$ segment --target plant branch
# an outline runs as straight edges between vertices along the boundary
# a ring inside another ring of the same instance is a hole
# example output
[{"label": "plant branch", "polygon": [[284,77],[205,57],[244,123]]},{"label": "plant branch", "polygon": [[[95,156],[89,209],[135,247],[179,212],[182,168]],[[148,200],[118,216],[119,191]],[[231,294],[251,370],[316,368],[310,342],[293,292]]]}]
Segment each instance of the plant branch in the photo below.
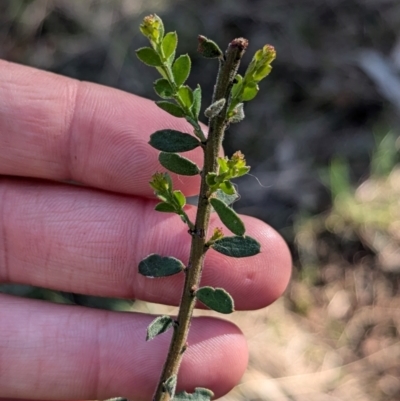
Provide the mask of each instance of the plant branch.
[{"label": "plant branch", "polygon": [[229,107],[231,90],[243,54],[247,46],[247,39],[240,38],[232,41],[229,45],[224,59],[220,59],[220,66],[212,102],[222,99],[226,100],[225,106],[220,113],[209,120],[209,134],[204,147],[204,160],[198,206],[194,229],[189,231],[192,237],[189,265],[186,271],[185,282],[180,304],[179,312],[168,354],[153,400],[158,401],[168,401],[172,398],[166,390],[164,383],[172,376],[177,374],[180,366],[183,354],[187,346],[187,339],[192,316],[196,301],[195,292],[199,285],[202,272],[204,259],[207,249],[206,244],[211,208],[209,200],[211,192],[206,182],[207,173],[218,173],[217,159],[221,146],[225,130],[228,124],[227,117],[227,111]]}]

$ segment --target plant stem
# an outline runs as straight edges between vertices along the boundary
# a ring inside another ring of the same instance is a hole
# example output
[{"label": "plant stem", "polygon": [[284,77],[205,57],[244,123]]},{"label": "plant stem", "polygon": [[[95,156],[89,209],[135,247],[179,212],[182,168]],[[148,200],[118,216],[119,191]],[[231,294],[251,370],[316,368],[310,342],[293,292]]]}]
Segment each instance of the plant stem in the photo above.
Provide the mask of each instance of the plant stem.
[{"label": "plant stem", "polygon": [[164,388],[164,382],[169,378],[178,373],[183,354],[187,346],[187,339],[192,316],[196,301],[195,292],[199,285],[206,251],[206,237],[208,229],[211,209],[209,198],[211,194],[205,179],[208,173],[217,173],[218,167],[217,159],[222,143],[225,130],[228,124],[226,116],[229,105],[230,94],[241,59],[248,43],[246,39],[241,38],[233,40],[229,45],[224,60],[220,60],[220,66],[213,96],[213,102],[220,99],[225,98],[227,103],[219,115],[210,119],[209,124],[209,134],[204,149],[204,163],[201,175],[201,184],[194,230],[190,231],[192,238],[189,264],[186,270],[185,282],[180,304],[179,312],[168,354],[153,400],[158,401],[168,401],[172,398]]}]

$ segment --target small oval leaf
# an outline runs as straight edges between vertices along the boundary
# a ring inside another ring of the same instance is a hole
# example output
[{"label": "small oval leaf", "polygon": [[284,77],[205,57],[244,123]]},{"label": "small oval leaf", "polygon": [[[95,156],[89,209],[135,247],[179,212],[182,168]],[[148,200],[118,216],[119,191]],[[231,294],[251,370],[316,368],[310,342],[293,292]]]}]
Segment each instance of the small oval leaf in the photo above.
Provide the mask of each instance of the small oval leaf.
[{"label": "small oval leaf", "polygon": [[197,165],[188,159],[179,155],[175,153],[169,153],[161,152],[159,155],[159,161],[162,166],[173,172],[177,174],[191,176],[199,174],[200,170]]},{"label": "small oval leaf", "polygon": [[137,57],[144,63],[150,66],[157,67],[162,66],[162,62],[159,56],[155,50],[149,47],[144,47],[137,50],[136,51]]},{"label": "small oval leaf", "polygon": [[206,286],[201,288],[196,291],[195,295],[198,300],[211,309],[224,314],[228,314],[234,312],[234,303],[233,299],[229,293],[225,290],[221,288],[215,288]]},{"label": "small oval leaf", "polygon": [[172,88],[170,84],[167,79],[163,78],[162,78],[155,81],[153,86],[156,93],[162,98],[169,99],[167,98],[172,98],[174,93]]},{"label": "small oval leaf", "polygon": [[166,101],[157,101],[156,104],[159,107],[170,114],[178,118],[185,117],[185,113],[180,106],[177,105],[173,103]]},{"label": "small oval leaf", "polygon": [[167,379],[163,384],[165,389],[168,393],[172,400],[174,398],[175,394],[176,387],[177,381],[177,375],[173,375]]},{"label": "small oval leaf", "polygon": [[202,95],[201,93],[201,89],[200,85],[197,85],[196,89],[193,92],[193,100],[192,111],[195,117],[198,118],[200,112],[201,106],[201,99]]},{"label": "small oval leaf", "polygon": [[245,117],[243,106],[243,103],[239,103],[232,112],[232,114],[229,118],[229,122],[233,123],[237,123],[243,120]]},{"label": "small oval leaf", "polygon": [[155,131],[150,137],[149,144],[156,149],[161,151],[168,152],[184,152],[192,150],[201,145],[201,143],[193,136],[189,134],[180,132],[175,130],[165,129],[166,130]]},{"label": "small oval leaf", "polygon": [[215,42],[209,39],[202,35],[198,35],[198,48],[197,50],[203,57],[208,58],[222,58],[223,56],[223,52]]},{"label": "small oval leaf", "polygon": [[195,388],[195,389],[194,393],[188,393],[184,391],[176,395],[173,399],[173,401],[211,401],[211,400],[214,395],[212,391],[205,388],[202,388],[198,387],[200,388]]},{"label": "small oval leaf", "polygon": [[225,105],[226,101],[226,99],[225,98],[221,98],[212,104],[206,109],[204,113],[206,117],[211,118],[215,117],[221,112]]},{"label": "small oval leaf", "polygon": [[190,87],[186,85],[180,88],[178,92],[178,95],[180,99],[187,108],[189,109],[192,107],[193,101],[193,93]]},{"label": "small oval leaf", "polygon": [[175,51],[177,46],[178,39],[177,34],[176,32],[168,32],[163,39],[162,44],[162,48],[164,55],[164,56],[167,60]]},{"label": "small oval leaf", "polygon": [[225,180],[225,181],[221,183],[219,187],[225,194],[230,195],[234,195],[236,192],[234,185],[228,180]]},{"label": "small oval leaf", "polygon": [[163,333],[165,332],[173,326],[173,321],[171,317],[166,315],[163,315],[158,317],[151,322],[147,329],[146,341],[152,340],[154,338],[158,335]]},{"label": "small oval leaf", "polygon": [[211,246],[213,249],[225,255],[238,258],[252,256],[258,254],[260,251],[260,245],[258,241],[248,236],[243,237],[239,236],[235,236],[231,237],[224,237],[221,239],[214,242]]},{"label": "small oval leaf", "polygon": [[150,254],[139,263],[139,273],[145,276],[154,278],[170,276],[179,273],[185,269],[185,265],[179,260],[173,257],[163,257],[157,254]]},{"label": "small oval leaf", "polygon": [[251,85],[249,85],[244,88],[243,93],[241,99],[241,101],[249,101],[253,99],[257,94],[259,90],[258,84],[254,83]]},{"label": "small oval leaf", "polygon": [[222,201],[216,198],[211,198],[210,202],[212,206],[217,213],[223,224],[231,231],[235,234],[239,236],[243,236],[245,232],[245,228],[244,224],[235,211],[234,211]]},{"label": "small oval leaf", "polygon": [[173,193],[174,197],[178,203],[181,208],[183,208],[186,204],[186,198],[184,194],[179,190],[175,190]]},{"label": "small oval leaf", "polygon": [[172,70],[176,85],[179,87],[185,82],[189,75],[191,67],[191,62],[190,57],[186,54],[177,58],[172,67]]},{"label": "small oval leaf", "polygon": [[155,206],[155,210],[160,212],[171,213],[176,213],[174,206],[169,203],[165,202],[160,202]]}]

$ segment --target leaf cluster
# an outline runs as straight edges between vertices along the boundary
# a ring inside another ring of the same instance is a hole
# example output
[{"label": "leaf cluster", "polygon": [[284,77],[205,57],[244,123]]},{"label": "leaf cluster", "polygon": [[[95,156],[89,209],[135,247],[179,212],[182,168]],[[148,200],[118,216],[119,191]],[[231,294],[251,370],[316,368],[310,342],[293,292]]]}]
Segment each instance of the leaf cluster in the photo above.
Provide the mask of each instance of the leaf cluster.
[{"label": "leaf cluster", "polygon": [[177,32],[172,32],[164,33],[164,27],[161,19],[156,15],[150,15],[144,19],[140,27],[141,32],[149,39],[151,47],[142,47],[136,51],[137,57],[143,62],[148,65],[156,68],[162,77],[156,80],[153,86],[155,91],[163,100],[156,102],[159,107],[173,116],[180,118],[185,118],[194,127],[194,134],[202,141],[206,140],[198,122],[198,119],[201,107],[201,89],[199,85],[193,90],[185,83],[189,75],[191,68],[191,60],[188,54],[181,55],[175,59],[178,40]]},{"label": "leaf cluster", "polygon": [[243,77],[239,74],[237,74],[235,79],[236,81],[232,89],[232,97],[228,113],[229,121],[233,123],[240,122],[244,117],[243,106],[243,102],[252,100],[257,94],[259,90],[258,83],[267,76],[268,76],[272,69],[271,63],[273,62],[276,57],[276,52],[273,46],[265,45],[264,47],[256,52]]}]

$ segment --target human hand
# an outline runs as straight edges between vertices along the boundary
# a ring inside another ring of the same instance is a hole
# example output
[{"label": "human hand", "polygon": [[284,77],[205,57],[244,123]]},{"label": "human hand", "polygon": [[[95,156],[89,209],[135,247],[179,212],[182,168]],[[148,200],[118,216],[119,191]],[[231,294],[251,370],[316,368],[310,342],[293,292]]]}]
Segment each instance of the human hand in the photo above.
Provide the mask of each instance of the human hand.
[{"label": "human hand", "polygon": [[[77,81],[6,62],[0,62],[0,282],[26,284],[82,294],[135,299],[177,305],[183,281],[181,275],[152,281],[137,274],[137,265],[141,259],[153,252],[174,256],[187,263],[190,246],[190,236],[178,216],[161,214],[154,211],[155,200],[148,182],[153,172],[160,170],[156,151],[147,144],[150,134],[159,129],[170,128],[190,132],[184,120],[171,117],[149,101],[114,89]],[[145,343],[146,328],[154,317],[143,314],[121,313],[48,303],[0,294],[0,398],[39,399],[103,399],[118,395],[138,400],[151,399],[170,342],[168,333]],[[262,252],[250,260],[228,258],[212,250],[207,255],[202,284],[225,288],[234,297],[236,310],[259,309],[269,304],[282,294],[289,280],[291,260],[287,247],[279,235],[262,222],[250,217],[243,217],[248,233],[261,243]],[[195,319],[189,337],[190,345],[181,365],[178,388],[189,390],[196,386],[210,388],[218,398],[228,391],[239,381],[247,365],[246,342],[239,329],[229,322],[204,317]],[[192,196],[198,187],[198,178],[174,176],[175,187]],[[188,156],[201,165],[201,151],[191,151]],[[195,207],[187,206],[187,214],[195,216]],[[79,186],[62,183],[72,180],[84,185]],[[214,215],[211,227],[220,225]]]}]

